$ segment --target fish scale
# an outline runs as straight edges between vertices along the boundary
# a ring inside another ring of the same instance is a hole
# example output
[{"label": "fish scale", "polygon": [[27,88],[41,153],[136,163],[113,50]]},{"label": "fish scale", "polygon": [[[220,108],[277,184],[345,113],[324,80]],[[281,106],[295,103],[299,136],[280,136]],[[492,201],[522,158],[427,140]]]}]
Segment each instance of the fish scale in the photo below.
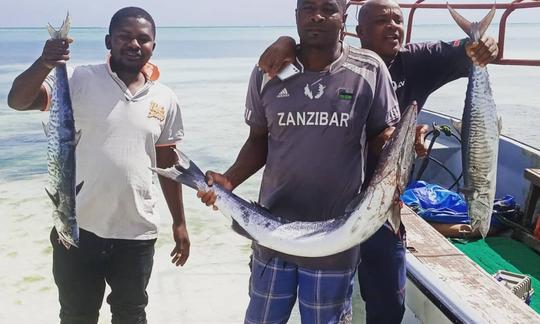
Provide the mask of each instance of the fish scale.
[{"label": "fish scale", "polygon": [[[81,185],[77,189],[76,182],[76,169],[75,150],[80,134],[75,131],[75,127],[66,66],[61,64],[54,69],[54,84],[52,94],[52,103],[50,111],[48,124],[44,126],[48,142],[47,155],[49,179],[49,189],[46,190],[53,203],[54,208],[53,215],[53,221],[61,243],[67,248],[78,246],[79,238],[79,230],[76,218],[76,194]],[[49,25],[49,32],[52,39],[66,39],[70,25],[69,13],[62,26],[58,31]]]},{"label": "fish scale", "polygon": [[[399,197],[408,181],[414,157],[414,145],[417,107],[415,103],[407,109],[381,154],[381,158],[368,186],[351,201],[341,216],[330,220],[314,222],[298,221],[290,221],[271,214],[269,211],[255,204],[249,203],[215,183],[210,189],[206,184],[204,173],[188,158],[182,153],[175,149],[179,159],[179,164],[166,169],[152,168],[158,174],[184,184],[199,191],[213,190],[216,195],[215,205],[225,215],[235,220],[248,236],[263,246],[286,254],[307,257],[321,257],[335,254],[344,251],[365,241],[379,229],[388,220],[394,230],[398,230],[400,226],[400,214]],[[324,197],[318,197],[314,199],[324,199]]]},{"label": "fish scale", "polygon": [[[467,203],[468,215],[471,221],[472,231],[478,229],[483,237],[487,235],[489,230],[495,195],[496,185],[498,150],[498,144],[501,126],[498,118],[490,84],[488,70],[484,67],[473,65],[470,70],[461,127],[462,147],[462,161],[464,184],[463,191]],[[469,22],[448,5],[450,13],[459,26],[470,36],[473,41],[479,41],[493,18],[495,11],[495,7],[479,22]]]}]

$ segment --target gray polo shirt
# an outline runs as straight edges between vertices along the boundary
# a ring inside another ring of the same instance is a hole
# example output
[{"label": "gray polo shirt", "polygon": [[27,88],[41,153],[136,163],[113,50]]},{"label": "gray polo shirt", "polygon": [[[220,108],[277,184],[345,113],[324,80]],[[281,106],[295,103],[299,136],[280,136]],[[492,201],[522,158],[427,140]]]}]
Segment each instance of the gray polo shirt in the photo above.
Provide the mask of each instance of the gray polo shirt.
[{"label": "gray polo shirt", "polygon": [[[373,52],[344,45],[342,55],[331,65],[328,71],[306,71],[298,59],[296,65],[302,72],[284,81],[275,78],[265,83],[262,72],[255,68],[252,73],[246,101],[245,119],[249,126],[268,129],[268,154],[260,191],[259,202],[274,214],[291,220],[310,221],[320,221],[342,216],[347,205],[358,192],[364,177],[364,164],[366,141],[376,136],[387,127],[396,123],[400,117],[398,104],[387,68],[381,59]],[[278,255],[301,266],[317,269],[342,269],[356,267],[359,261],[358,247],[336,255],[322,258],[302,258],[280,254],[264,247],[254,244],[255,255],[264,259]]]}]

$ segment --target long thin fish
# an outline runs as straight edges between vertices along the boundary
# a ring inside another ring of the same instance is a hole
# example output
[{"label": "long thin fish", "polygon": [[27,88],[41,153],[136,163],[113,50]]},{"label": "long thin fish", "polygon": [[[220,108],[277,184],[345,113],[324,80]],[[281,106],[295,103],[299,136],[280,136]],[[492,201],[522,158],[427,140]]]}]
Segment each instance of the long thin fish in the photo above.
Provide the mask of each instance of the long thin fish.
[{"label": "long thin fish", "polygon": [[[497,115],[495,102],[493,98],[487,69],[476,65],[472,65],[469,76],[461,127],[462,149],[462,164],[464,179],[464,187],[462,191],[465,195],[468,207],[468,213],[473,231],[478,229],[483,237],[487,236],[489,230],[496,187],[498,148],[499,137],[501,128],[501,122]],[[448,6],[449,11],[456,22],[469,36],[474,41],[479,41],[487,29],[495,13],[495,7],[479,22],[470,22],[459,14],[452,8]]]},{"label": "long thin fish", "polygon": [[343,216],[325,221],[313,222],[289,221],[271,214],[266,210],[255,204],[249,203],[217,184],[208,189],[203,172],[181,152],[177,150],[179,164],[167,169],[152,168],[155,172],[195,189],[204,191],[213,190],[217,196],[216,205],[223,214],[231,217],[255,240],[261,245],[286,254],[308,257],[319,257],[339,253],[363,242],[372,235],[388,220],[397,231],[400,224],[400,213],[399,198],[407,183],[410,174],[414,153],[413,146],[417,111],[416,104],[408,109],[381,154],[382,158],[368,187],[351,201]]},{"label": "long thin fish", "polygon": [[[78,246],[79,240],[79,230],[76,219],[76,193],[82,188],[82,183],[76,188],[76,170],[75,149],[80,137],[80,132],[76,132],[69,87],[66,66],[60,65],[55,68],[55,82],[52,95],[52,105],[50,110],[49,123],[43,126],[48,139],[48,155],[49,189],[45,189],[54,206],[53,217],[54,225],[58,233],[60,242],[68,249],[72,246]],[[49,23],[48,30],[52,39],[67,39],[70,26],[70,18],[68,14],[60,29],[56,31]]]}]

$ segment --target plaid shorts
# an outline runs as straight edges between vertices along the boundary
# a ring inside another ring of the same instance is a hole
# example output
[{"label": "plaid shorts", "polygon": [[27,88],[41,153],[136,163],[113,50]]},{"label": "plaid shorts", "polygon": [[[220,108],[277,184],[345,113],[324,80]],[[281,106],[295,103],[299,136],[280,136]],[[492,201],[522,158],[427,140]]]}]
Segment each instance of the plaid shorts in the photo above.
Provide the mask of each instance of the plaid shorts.
[{"label": "plaid shorts", "polygon": [[273,258],[266,263],[253,256],[252,260],[249,290],[250,300],[245,319],[245,324],[270,324],[287,323],[294,305],[298,296],[301,319],[302,323],[316,324],[341,323],[352,323],[352,294],[355,275],[355,269],[340,271],[314,270],[303,268],[291,263],[283,261],[279,258]]}]

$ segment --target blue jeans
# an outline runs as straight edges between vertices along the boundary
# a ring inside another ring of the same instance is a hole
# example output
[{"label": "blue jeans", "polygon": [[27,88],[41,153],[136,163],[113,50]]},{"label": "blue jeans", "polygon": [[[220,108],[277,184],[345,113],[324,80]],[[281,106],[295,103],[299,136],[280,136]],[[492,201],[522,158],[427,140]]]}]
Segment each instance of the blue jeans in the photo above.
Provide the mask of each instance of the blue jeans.
[{"label": "blue jeans", "polygon": [[58,240],[58,235],[54,227],[50,237],[53,248],[53,274],[59,293],[61,324],[94,324],[98,322],[99,310],[103,300],[106,282],[111,287],[111,291],[106,300],[110,304],[113,324],[142,324],[147,323],[145,310],[148,300],[146,289],[152,271],[155,240],[134,240],[104,239],[80,228],[80,239],[79,248],[73,247],[66,249]]},{"label": "blue jeans", "polygon": [[340,271],[313,270],[300,267],[294,264],[286,262],[278,258],[273,258],[267,262],[252,257],[250,284],[249,290],[250,300],[245,319],[245,324],[270,324],[287,323],[298,295],[301,322],[306,324],[351,323],[352,319],[352,292],[355,275],[355,269]]},{"label": "blue jeans", "polygon": [[361,245],[361,262],[358,268],[358,275],[360,286],[361,294],[366,304],[366,324],[397,324],[401,323],[405,309],[404,303],[406,278],[405,255],[406,250],[405,229],[402,223],[397,235],[390,229],[386,225],[382,227],[370,238]]}]

